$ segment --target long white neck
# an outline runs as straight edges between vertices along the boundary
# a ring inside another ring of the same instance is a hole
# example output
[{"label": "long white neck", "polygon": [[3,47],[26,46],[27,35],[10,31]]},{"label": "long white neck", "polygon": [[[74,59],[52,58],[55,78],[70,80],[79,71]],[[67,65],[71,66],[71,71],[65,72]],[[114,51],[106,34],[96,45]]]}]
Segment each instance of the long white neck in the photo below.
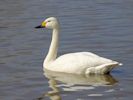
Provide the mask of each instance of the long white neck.
[{"label": "long white neck", "polygon": [[55,28],[54,30],[53,28],[52,39],[51,44],[47,55],[44,61],[44,64],[48,63],[55,60],[57,56],[58,47],[59,37],[59,28]]}]

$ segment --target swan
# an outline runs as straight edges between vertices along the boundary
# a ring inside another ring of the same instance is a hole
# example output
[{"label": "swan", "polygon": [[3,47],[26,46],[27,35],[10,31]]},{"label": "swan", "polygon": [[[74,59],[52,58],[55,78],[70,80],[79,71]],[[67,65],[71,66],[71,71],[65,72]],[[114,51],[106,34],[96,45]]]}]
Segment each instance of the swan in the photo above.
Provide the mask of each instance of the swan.
[{"label": "swan", "polygon": [[41,23],[41,25],[34,27],[37,28],[44,28],[51,29],[53,30],[52,35],[52,40],[49,49],[48,53],[43,63],[43,69],[45,72],[45,69],[52,71],[59,72],[67,73],[78,74],[106,74],[110,72],[111,70],[117,66],[123,65],[122,64],[116,61],[111,60],[103,57],[101,57],[93,53],[89,52],[80,52],[70,53],[62,55],[61,56],[57,58],[57,54],[59,41],[59,33],[60,29],[58,19],[54,17],[49,17]]}]

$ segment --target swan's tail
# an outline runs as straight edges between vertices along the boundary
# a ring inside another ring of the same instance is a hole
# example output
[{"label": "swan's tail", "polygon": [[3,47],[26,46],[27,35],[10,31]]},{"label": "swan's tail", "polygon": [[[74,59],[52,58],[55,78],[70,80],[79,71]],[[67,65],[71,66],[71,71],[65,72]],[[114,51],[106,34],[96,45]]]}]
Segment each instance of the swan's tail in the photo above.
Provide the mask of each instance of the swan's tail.
[{"label": "swan's tail", "polygon": [[98,66],[89,68],[86,70],[86,74],[106,74],[110,73],[111,70],[118,66],[121,66],[122,64],[123,63],[116,62],[113,62],[105,64]]}]

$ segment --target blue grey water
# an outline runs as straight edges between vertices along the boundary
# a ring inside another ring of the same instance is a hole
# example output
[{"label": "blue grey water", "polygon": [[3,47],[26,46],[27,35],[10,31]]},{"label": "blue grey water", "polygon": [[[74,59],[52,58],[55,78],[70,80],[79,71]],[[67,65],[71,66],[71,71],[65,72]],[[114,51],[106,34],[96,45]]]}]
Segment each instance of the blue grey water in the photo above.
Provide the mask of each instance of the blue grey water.
[{"label": "blue grey water", "polygon": [[[0,3],[0,100],[132,100],[133,90],[133,0],[1,0]],[[61,27],[60,42],[59,55],[66,53],[72,52],[83,51],[88,51],[93,52],[97,54],[123,63],[123,66],[114,69],[111,73],[112,76],[78,76],[67,74],[52,73],[50,72],[43,74],[42,65],[50,44],[51,34],[50,30],[43,29],[37,30],[33,28],[40,24],[43,20],[49,16],[53,16],[57,17],[60,21]]]}]

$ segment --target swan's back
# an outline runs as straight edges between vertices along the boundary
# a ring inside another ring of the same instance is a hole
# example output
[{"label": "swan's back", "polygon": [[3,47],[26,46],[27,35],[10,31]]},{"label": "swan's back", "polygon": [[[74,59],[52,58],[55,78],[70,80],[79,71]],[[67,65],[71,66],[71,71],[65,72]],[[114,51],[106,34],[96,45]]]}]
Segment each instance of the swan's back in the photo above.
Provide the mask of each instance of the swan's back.
[{"label": "swan's back", "polygon": [[[109,59],[104,58],[90,52],[76,52],[78,53],[73,53],[65,54],[59,57],[54,61],[50,64],[45,66],[47,68],[51,70],[60,72],[75,73],[80,74],[87,73],[85,74],[92,73],[100,73],[102,72],[96,72],[96,71],[98,67],[105,67],[108,71],[110,69],[105,66],[114,65],[115,63],[115,66],[118,65],[118,62],[113,61]],[[98,69],[101,70],[102,69],[104,72],[103,73],[106,72],[104,71],[103,68],[100,69],[100,68]],[[110,70],[112,69],[111,67]]]}]

